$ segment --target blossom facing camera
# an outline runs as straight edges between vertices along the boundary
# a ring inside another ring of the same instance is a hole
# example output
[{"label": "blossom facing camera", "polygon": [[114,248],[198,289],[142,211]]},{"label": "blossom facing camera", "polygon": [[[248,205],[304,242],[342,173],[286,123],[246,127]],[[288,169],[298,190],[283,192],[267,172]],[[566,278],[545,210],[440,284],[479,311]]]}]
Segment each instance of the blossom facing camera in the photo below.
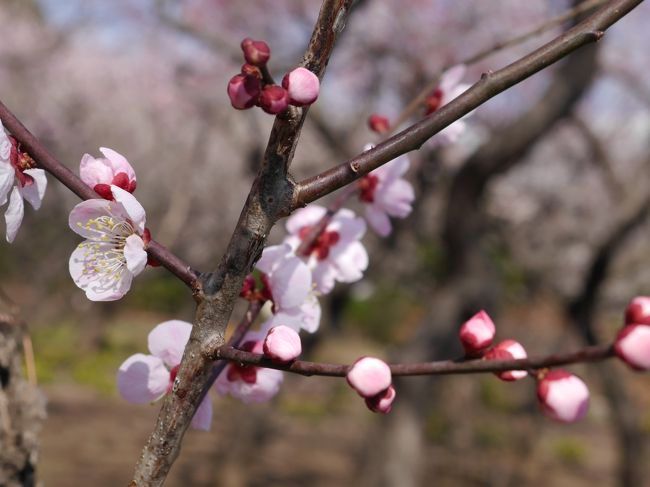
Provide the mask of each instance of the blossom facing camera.
[{"label": "blossom facing camera", "polygon": [[302,353],[301,341],[298,333],[293,329],[287,326],[282,325],[271,328],[267,334],[263,344],[263,351],[266,356],[279,363],[288,363],[296,359]]},{"label": "blossom facing camera", "polygon": [[116,186],[130,193],[134,192],[137,186],[136,175],[134,170],[126,158],[112,149],[102,147],[98,150],[105,156],[102,158],[96,158],[88,154],[84,154],[80,163],[80,176],[84,183],[90,187],[104,199],[113,200],[113,195],[111,189],[111,185]]},{"label": "blossom facing camera", "polygon": [[586,415],[589,405],[589,391],[585,383],[578,377],[564,370],[559,369],[549,371],[538,381],[537,390],[537,395],[540,406],[544,414],[550,418],[563,423],[571,423],[579,421]]},{"label": "blossom facing camera", "polygon": [[261,83],[259,78],[253,75],[238,74],[231,78],[228,84],[227,91],[233,108],[240,110],[248,109],[257,104],[261,90]]},{"label": "blossom facing camera", "polygon": [[[184,349],[190,337],[192,324],[178,320],[170,320],[157,325],[150,333],[148,337],[148,347],[151,354],[144,354],[140,353],[130,356],[119,368],[117,374],[117,387],[122,397],[129,402],[137,404],[149,403],[158,400],[172,391],[173,386],[181,361]],[[212,405],[210,399],[207,395],[201,403],[192,420],[191,426],[196,429],[209,431],[212,417]]]},{"label": "blossom facing camera", "polygon": [[650,370],[650,326],[643,324],[633,324],[625,327],[619,332],[615,341],[614,348],[616,355],[628,365],[635,370],[642,371]]},{"label": "blossom facing camera", "polygon": [[289,104],[289,97],[287,91],[282,87],[278,85],[267,85],[262,90],[259,99],[259,106],[267,113],[274,115],[276,115],[286,110]]},{"label": "blossom facing camera", "polygon": [[475,315],[463,324],[459,332],[459,337],[462,345],[465,351],[466,356],[474,358],[481,357],[487,348],[492,344],[496,331],[495,326],[488,314],[482,310]]},{"label": "blossom facing camera", "polygon": [[[461,64],[450,68],[441,75],[439,85],[427,98],[425,102],[425,114],[429,115],[459,96],[471,86],[461,82],[466,73],[466,66]],[[470,116],[471,112],[461,119],[454,122],[442,130],[435,136],[431,139],[433,144],[450,144],[455,142],[464,132],[466,128],[466,124],[464,118]]]},{"label": "blossom facing camera", "polygon": [[383,361],[377,358],[371,357],[364,357],[357,360],[351,367],[346,376],[348,384],[361,396],[365,398],[372,398],[384,392],[391,386],[392,378],[390,367]]},{"label": "blossom facing camera", "polygon": [[270,48],[266,42],[262,41],[257,41],[250,38],[246,38],[241,42],[241,46],[246,62],[249,64],[257,66],[262,66],[266,64],[270,58]]},{"label": "blossom facing camera", "polygon": [[396,392],[393,386],[391,385],[383,392],[371,398],[365,398],[365,402],[367,407],[372,411],[376,413],[384,414],[388,414],[392,408],[392,404],[396,396]]},{"label": "blossom facing camera", "polygon": [[319,94],[319,87],[320,83],[318,77],[311,71],[303,67],[299,67],[285,75],[282,81],[282,87],[287,91],[289,98],[289,104],[296,106],[302,106],[309,105],[315,102]]},{"label": "blossom facing camera", "polygon": [[[519,342],[509,339],[501,342],[486,352],[484,357],[488,360],[501,360],[524,359],[528,357],[525,349]],[[527,376],[527,372],[524,370],[514,370],[510,371],[495,372],[496,376],[505,381],[514,381],[519,380]]]},{"label": "blossom facing camera", "polygon": [[650,296],[637,296],[630,301],[625,311],[625,325],[636,324],[641,324],[650,325]]},{"label": "blossom facing camera", "polygon": [[121,298],[130,288],[132,279],[144,269],[147,263],[146,245],[150,237],[145,228],[146,218],[144,209],[132,194],[116,186],[110,186],[114,200],[97,199],[87,200],[76,205],[72,210],[69,217],[69,226],[73,231],[86,239],[78,245],[69,260],[69,271],[76,285],[84,291],[89,299],[95,301],[112,301]]},{"label": "blossom facing camera", "polygon": [[387,133],[390,128],[390,124],[388,118],[385,117],[378,114],[372,114],[368,119],[368,127],[373,131],[379,134]]}]

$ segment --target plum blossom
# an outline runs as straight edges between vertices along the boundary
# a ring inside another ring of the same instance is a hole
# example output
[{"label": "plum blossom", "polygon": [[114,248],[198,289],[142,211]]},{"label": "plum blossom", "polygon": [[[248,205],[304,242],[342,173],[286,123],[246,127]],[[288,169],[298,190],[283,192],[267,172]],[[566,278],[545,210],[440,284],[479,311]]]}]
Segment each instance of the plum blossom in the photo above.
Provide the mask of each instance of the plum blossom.
[{"label": "plum blossom", "polygon": [[[301,257],[305,259],[312,272],[312,277],[317,291],[326,294],[332,290],[336,281],[348,283],[357,281],[363,277],[363,271],[368,267],[368,255],[366,249],[360,241],[366,230],[366,225],[364,219],[357,217],[351,210],[343,208],[336,213],[320,235],[309,247]],[[286,226],[289,235],[284,239],[295,251],[309,234],[311,229],[317,224],[325,214],[327,210],[323,207],[315,205],[310,205],[295,212],[287,221]]]},{"label": "plum blossom", "polygon": [[263,351],[266,356],[280,363],[287,363],[296,359],[302,353],[301,341],[297,332],[293,329],[284,325],[279,325],[270,329],[267,334],[263,344]]},{"label": "plum blossom", "polygon": [[95,199],[83,201],[75,206],[69,215],[69,227],[87,240],[80,243],[70,257],[69,264],[70,273],[77,286],[84,290],[88,299],[95,301],[110,301],[120,299],[130,288],[133,277],[141,273],[147,263],[146,245],[150,239],[149,232],[145,229],[146,216],[143,208],[132,194],[112,184],[111,189],[114,200]]},{"label": "plum blossom", "polygon": [[[266,402],[276,395],[283,380],[283,373],[278,370],[238,364],[234,362],[230,362],[219,376],[215,382],[215,389],[221,395],[230,395],[246,403],[257,403]],[[263,353],[263,342],[266,332],[264,328],[259,332],[249,332],[245,337],[239,349],[254,353]]]},{"label": "plum blossom", "polygon": [[311,71],[303,67],[298,67],[285,75],[282,81],[282,87],[287,91],[290,103],[295,106],[302,106],[309,105],[315,102],[318,97],[320,84],[319,78]]},{"label": "plum blossom", "polygon": [[[458,65],[448,69],[441,75],[439,85],[429,96],[426,101],[426,114],[428,115],[434,112],[439,108],[447,104],[454,99],[467,90],[471,85],[460,82],[466,73],[466,65]],[[459,138],[466,129],[466,125],[463,118],[454,122],[440,132],[431,139],[434,144],[441,144],[445,145],[453,143]]]},{"label": "plum blossom", "polygon": [[467,357],[480,357],[488,347],[492,344],[496,331],[495,325],[487,313],[483,310],[481,310],[461,326],[459,333],[459,338],[464,349]]},{"label": "plum blossom", "polygon": [[624,327],[618,334],[614,345],[614,349],[617,356],[632,368],[639,371],[650,370],[650,327],[646,324],[634,324]]},{"label": "plum blossom", "polygon": [[0,205],[4,205],[9,200],[9,204],[5,213],[6,229],[6,239],[9,243],[13,242],[22,222],[24,214],[24,206],[23,199],[29,202],[35,210],[39,209],[47,187],[47,179],[43,170],[35,168],[35,163],[29,155],[21,151],[20,144],[14,138],[7,135],[0,121]]},{"label": "plum blossom", "polygon": [[392,227],[389,217],[405,218],[412,212],[412,203],[415,197],[412,185],[402,177],[409,168],[410,163],[408,157],[403,155],[373,171],[360,179],[357,184],[360,190],[359,198],[365,205],[365,216],[368,223],[380,236],[385,237],[390,234]]},{"label": "plum blossom", "polygon": [[[182,357],[184,349],[189,339],[192,325],[186,322],[177,320],[170,320],[157,325],[150,333],[148,337],[148,347],[151,354],[134,354],[121,364],[117,373],[117,383],[118,389],[123,398],[132,403],[141,404],[156,401],[171,391]],[[191,424],[196,429],[209,431],[212,418],[212,405],[207,395],[201,403],[195,414]]]},{"label": "plum blossom", "polygon": [[113,200],[113,195],[111,191],[111,185],[116,186],[130,193],[134,192],[137,185],[135,171],[125,157],[111,149],[102,147],[99,149],[105,157],[101,158],[95,158],[88,154],[84,154],[80,163],[80,176],[83,181],[103,198]]},{"label": "plum blossom", "polygon": [[578,421],[586,415],[589,405],[589,391],[585,383],[578,377],[562,369],[548,371],[539,381],[537,387],[537,394],[540,405],[544,414],[554,420],[565,423],[570,423]]},{"label": "plum blossom", "polygon": [[[502,360],[523,359],[527,358],[527,353],[523,346],[517,341],[510,339],[508,339],[501,342],[491,349],[485,354],[485,359],[490,360]],[[514,381],[519,380],[527,376],[527,372],[524,370],[511,370],[509,371],[496,372],[495,375],[505,381]]]},{"label": "plum blossom", "polygon": [[[279,325],[286,325],[297,331],[303,329],[310,333],[314,333],[319,327],[321,312],[320,304],[312,291],[312,277],[311,272],[307,264],[297,257],[288,244],[265,247],[260,259],[255,266],[262,273],[261,280],[262,284],[261,299],[269,299],[273,304],[272,309],[273,315],[265,325],[269,328]],[[254,291],[255,283],[253,276],[249,276],[245,282],[242,296],[247,297]]]},{"label": "plum blossom", "polygon": [[392,378],[390,367],[380,359],[372,357],[362,357],[355,362],[347,373],[346,378],[350,386],[361,396],[365,398],[371,398],[385,391],[391,386]]}]

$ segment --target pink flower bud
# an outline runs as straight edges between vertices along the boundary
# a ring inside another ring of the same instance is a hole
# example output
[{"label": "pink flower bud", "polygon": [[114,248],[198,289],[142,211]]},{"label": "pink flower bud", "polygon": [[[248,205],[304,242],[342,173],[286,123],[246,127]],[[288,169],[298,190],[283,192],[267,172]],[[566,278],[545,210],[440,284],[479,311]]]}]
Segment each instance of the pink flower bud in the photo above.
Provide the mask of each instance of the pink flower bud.
[{"label": "pink flower bud", "polygon": [[379,134],[385,133],[389,130],[390,126],[388,118],[382,116],[377,114],[372,114],[368,119],[368,125],[371,130]]},{"label": "pink flower bud", "polygon": [[589,390],[583,381],[578,377],[563,370],[558,369],[550,371],[538,382],[537,389],[537,394],[540,405],[544,414],[552,419],[565,423],[570,423],[578,421],[586,415],[589,404]]},{"label": "pink flower bud", "polygon": [[615,352],[618,357],[635,370],[650,370],[650,326],[643,324],[633,324],[625,327],[619,332],[614,345]]},{"label": "pink flower bud", "polygon": [[270,329],[264,341],[263,350],[265,355],[275,361],[282,363],[287,363],[296,359],[301,353],[301,341],[298,333],[288,326],[280,325]]},{"label": "pink flower bud", "polygon": [[318,98],[319,92],[319,79],[314,73],[303,67],[299,67],[285,75],[282,81],[283,88],[287,90],[289,96],[290,104],[297,106],[303,106],[312,104]]},{"label": "pink flower bud", "polygon": [[467,357],[478,357],[482,356],[484,351],[491,345],[496,332],[494,324],[486,312],[482,310],[462,325],[459,333],[459,337]]},{"label": "pink flower bud", "polygon": [[350,386],[357,391],[359,395],[365,398],[372,398],[388,389],[391,384],[392,378],[390,368],[386,363],[379,359],[371,357],[363,357],[356,361],[347,373],[347,380]]},{"label": "pink flower bud", "polygon": [[279,85],[266,85],[262,91],[259,100],[260,107],[266,112],[270,114],[275,115],[280,113],[287,109],[289,100],[287,91]]},{"label": "pink flower bud", "polygon": [[[509,339],[501,342],[491,349],[486,352],[484,358],[488,360],[502,360],[523,359],[527,358],[527,353],[521,344],[513,340]],[[527,376],[527,372],[523,370],[515,370],[511,371],[504,371],[495,373],[496,376],[505,381],[513,381],[521,379]]]},{"label": "pink flower bud", "polygon": [[262,66],[266,64],[270,57],[270,49],[267,43],[263,41],[256,41],[246,37],[241,44],[242,49],[247,63],[258,66]]},{"label": "pink flower bud", "polygon": [[390,412],[392,408],[392,403],[396,396],[396,392],[393,386],[391,385],[383,392],[371,398],[366,398],[365,401],[367,407],[372,411],[377,413],[386,414]]},{"label": "pink flower bud", "polygon": [[444,95],[444,93],[439,87],[426,98],[425,103],[425,115],[429,115],[437,110],[441,106]]},{"label": "pink flower bud", "polygon": [[237,74],[229,81],[227,89],[232,106],[236,109],[242,110],[250,108],[256,104],[261,90],[261,82],[256,76]]},{"label": "pink flower bud", "polygon": [[641,324],[650,325],[650,297],[646,296],[637,296],[630,301],[625,311],[625,325],[634,324]]}]

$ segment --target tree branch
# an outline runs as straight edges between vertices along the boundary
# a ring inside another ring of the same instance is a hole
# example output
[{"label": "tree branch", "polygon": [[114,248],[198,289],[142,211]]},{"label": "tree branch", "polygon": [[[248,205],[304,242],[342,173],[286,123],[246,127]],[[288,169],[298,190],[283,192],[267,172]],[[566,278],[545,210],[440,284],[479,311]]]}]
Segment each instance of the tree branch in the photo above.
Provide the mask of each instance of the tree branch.
[{"label": "tree branch", "polygon": [[294,196],[293,209],[301,207],[352,182],[398,156],[417,149],[429,138],[501,92],[522,81],[566,56],[580,47],[598,40],[602,37],[605,30],[642,2],[644,0],[613,0],[573,28],[533,52],[496,72],[484,73],[479,81],[453,101],[438,110],[428,117],[354,158],[297,184]]}]

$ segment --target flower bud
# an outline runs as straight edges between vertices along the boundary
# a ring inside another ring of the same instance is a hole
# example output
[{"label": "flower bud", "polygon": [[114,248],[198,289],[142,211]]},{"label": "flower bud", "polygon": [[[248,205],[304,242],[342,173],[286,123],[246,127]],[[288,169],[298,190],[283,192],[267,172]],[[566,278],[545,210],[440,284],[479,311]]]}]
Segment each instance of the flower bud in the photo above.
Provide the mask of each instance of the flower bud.
[{"label": "flower bud", "polygon": [[237,74],[229,81],[227,89],[232,106],[236,109],[242,110],[250,108],[256,104],[261,90],[261,82],[256,76]]},{"label": "flower bud", "polygon": [[[527,358],[527,354],[522,345],[514,340],[509,339],[501,342],[491,349],[486,352],[484,358],[487,360],[502,360],[523,359]],[[523,370],[513,370],[511,371],[504,371],[495,373],[496,376],[505,381],[514,381],[526,377],[527,372]]]},{"label": "flower bud", "polygon": [[263,41],[256,41],[246,37],[242,42],[241,45],[242,50],[247,63],[257,66],[262,66],[266,64],[270,57],[270,47]]},{"label": "flower bud", "polygon": [[625,311],[625,325],[634,324],[641,324],[650,325],[650,297],[646,296],[637,296],[630,301]]},{"label": "flower bud", "polygon": [[282,81],[282,86],[288,93],[289,99],[289,103],[295,106],[303,106],[312,104],[318,98],[319,92],[319,80],[317,76],[309,70],[303,67],[299,67],[285,75]]},{"label": "flower bud", "polygon": [[287,91],[279,85],[266,85],[262,91],[259,100],[260,107],[266,112],[273,115],[279,114],[287,109],[289,100]]},{"label": "flower bud", "polygon": [[481,357],[483,353],[492,343],[496,332],[494,324],[486,312],[482,310],[462,325],[459,333],[459,337],[467,357]]},{"label": "flower bud", "polygon": [[617,356],[632,368],[636,370],[650,370],[650,326],[643,324],[633,324],[625,327],[619,332],[614,345],[614,349]]},{"label": "flower bud", "polygon": [[368,125],[371,130],[379,134],[385,133],[389,130],[390,126],[388,118],[377,114],[372,114],[368,119]]},{"label": "flower bud", "polygon": [[425,115],[429,115],[437,110],[441,105],[444,93],[439,87],[426,98],[425,103]]},{"label": "flower bud", "polygon": [[563,370],[550,370],[545,376],[538,381],[537,390],[537,394],[540,405],[544,414],[554,420],[565,423],[572,423],[580,420],[586,415],[589,405],[589,390],[583,381],[578,377]]},{"label": "flower bud", "polygon": [[298,333],[288,326],[280,325],[270,329],[266,336],[263,346],[264,355],[275,361],[282,363],[287,363],[296,359],[301,353],[301,341]]},{"label": "flower bud", "polygon": [[251,64],[245,63],[244,65],[243,63],[241,70],[241,74],[246,75],[253,76],[259,79],[263,78],[262,77],[262,74],[260,70],[257,66]]},{"label": "flower bud", "polygon": [[386,414],[390,412],[392,408],[392,403],[396,396],[396,392],[393,386],[391,385],[383,392],[377,395],[370,398],[366,398],[365,401],[366,405],[371,411],[382,414]]},{"label": "flower bud", "polygon": [[372,398],[388,389],[391,384],[392,376],[389,366],[381,360],[373,357],[363,357],[356,361],[347,373],[347,380],[350,386],[357,391],[359,395],[365,398]]}]

